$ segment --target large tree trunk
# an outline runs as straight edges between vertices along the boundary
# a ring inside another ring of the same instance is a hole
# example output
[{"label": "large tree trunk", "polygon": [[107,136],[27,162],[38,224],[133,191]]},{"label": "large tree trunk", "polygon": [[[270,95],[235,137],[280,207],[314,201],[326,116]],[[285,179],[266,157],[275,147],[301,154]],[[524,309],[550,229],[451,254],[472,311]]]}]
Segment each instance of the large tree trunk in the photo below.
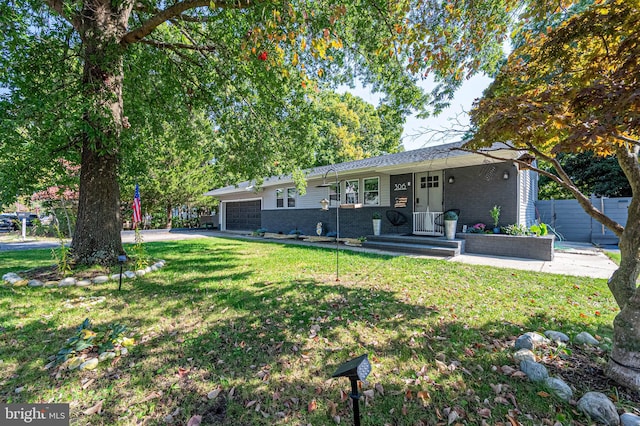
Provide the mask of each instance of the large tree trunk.
[{"label": "large tree trunk", "polygon": [[101,155],[93,150],[87,142],[83,148],[77,224],[72,243],[72,253],[77,262],[88,264],[113,264],[117,260],[117,256],[123,253],[121,238],[121,227],[119,187],[117,180],[117,159],[115,155]]},{"label": "large tree trunk", "polygon": [[612,352],[607,367],[607,375],[618,383],[636,390],[640,390],[640,293],[638,289],[637,280],[640,273],[640,169],[638,161],[638,147],[627,148],[620,146],[616,152],[618,161],[632,188],[633,197],[628,209],[627,223],[620,237],[619,246],[621,253],[621,264],[617,271],[613,274],[608,283],[610,289],[621,311],[614,320],[614,335]]},{"label": "large tree trunk", "polygon": [[640,273],[640,217],[638,197],[634,197],[629,209],[627,225],[620,238],[619,246],[621,251],[621,263],[619,268],[611,277],[608,284],[621,310],[614,320],[614,335],[612,352],[607,367],[607,375],[618,383],[630,388],[640,390],[640,292],[637,288],[637,280]]},{"label": "large tree trunk", "polygon": [[130,2],[113,2],[109,0],[87,0],[85,4],[80,32],[84,49],[84,67],[83,82],[84,94],[87,100],[87,109],[84,115],[86,129],[81,136],[82,146],[78,217],[71,248],[76,262],[87,264],[113,264],[123,252],[121,237],[120,199],[117,175],[121,131],[126,121],[123,112],[122,86],[123,82],[123,48],[119,42],[125,32],[130,9]]},{"label": "large tree trunk", "polygon": [[173,215],[172,212],[172,207],[170,203],[167,203],[166,208],[166,219],[167,223],[166,228],[168,229],[172,229],[172,219]]}]

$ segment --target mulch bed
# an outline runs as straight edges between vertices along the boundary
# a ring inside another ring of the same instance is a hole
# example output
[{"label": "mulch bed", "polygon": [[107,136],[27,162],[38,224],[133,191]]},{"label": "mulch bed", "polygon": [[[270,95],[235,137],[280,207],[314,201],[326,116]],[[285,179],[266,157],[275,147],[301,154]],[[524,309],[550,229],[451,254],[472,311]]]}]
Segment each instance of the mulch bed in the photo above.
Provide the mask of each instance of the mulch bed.
[{"label": "mulch bed", "polygon": [[602,393],[620,402],[632,403],[635,407],[640,407],[640,392],[620,386],[605,376],[603,360],[607,360],[607,351],[596,347],[582,346],[571,346],[571,353],[552,358],[545,358],[542,362],[547,368],[550,376],[559,377],[576,390],[578,398],[585,393],[591,391]]}]

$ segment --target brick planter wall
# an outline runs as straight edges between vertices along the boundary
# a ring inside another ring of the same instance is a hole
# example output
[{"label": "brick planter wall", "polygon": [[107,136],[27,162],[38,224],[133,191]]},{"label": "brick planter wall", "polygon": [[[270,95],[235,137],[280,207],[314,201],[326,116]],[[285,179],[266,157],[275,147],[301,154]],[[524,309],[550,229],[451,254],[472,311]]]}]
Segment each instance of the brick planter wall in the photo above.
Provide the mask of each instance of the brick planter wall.
[{"label": "brick planter wall", "polygon": [[517,236],[498,234],[487,234],[457,233],[456,238],[465,240],[465,253],[472,253],[524,258],[548,261],[553,260],[554,252],[554,236],[537,237],[527,236]]}]

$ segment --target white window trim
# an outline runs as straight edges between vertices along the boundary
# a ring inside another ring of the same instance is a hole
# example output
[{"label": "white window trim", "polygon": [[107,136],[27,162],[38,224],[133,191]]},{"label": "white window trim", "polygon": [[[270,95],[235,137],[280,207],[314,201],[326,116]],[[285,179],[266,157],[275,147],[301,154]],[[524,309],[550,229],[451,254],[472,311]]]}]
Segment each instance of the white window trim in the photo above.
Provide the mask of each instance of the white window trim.
[{"label": "white window trim", "polygon": [[[276,209],[286,208],[285,203],[285,196],[286,188],[276,188],[275,191],[275,195],[276,203],[275,205]],[[278,206],[278,201],[282,199],[282,206]],[[278,196],[280,193],[281,197],[279,198]]]},{"label": "white window trim", "polygon": [[[362,191],[360,191],[362,194],[362,202],[364,206],[379,206],[381,205],[381,201],[380,196],[381,198],[380,177],[378,176],[372,176],[370,177],[362,178]],[[373,192],[371,191],[367,191],[365,182],[366,180],[370,180],[372,179],[376,179],[377,181],[377,187],[378,199],[377,197],[378,202],[375,204],[367,204],[366,201],[366,193],[369,192]]]},{"label": "white window trim", "polygon": [[[293,209],[296,208],[297,204],[297,189],[294,187],[287,187],[285,190],[286,194],[285,201],[286,199],[286,203],[285,207]],[[294,201],[294,206],[289,206],[289,199],[293,199]],[[293,190],[293,197],[289,197],[289,190]]]},{"label": "white window trim", "polygon": [[[331,186],[327,186],[327,200],[329,200],[329,207],[336,207],[342,204],[342,193],[343,195],[342,187],[342,183],[338,181],[338,185],[336,186],[337,190],[337,199],[331,199]],[[335,186],[335,182],[330,184]]]},{"label": "white window trim", "polygon": [[[348,179],[346,180],[345,181],[345,204],[358,204],[360,201],[361,187],[362,189],[361,180],[359,179]],[[357,199],[353,202],[347,202],[347,194],[348,196],[347,189],[347,184],[350,182],[356,182],[358,187],[358,191],[356,192],[357,196]]]}]

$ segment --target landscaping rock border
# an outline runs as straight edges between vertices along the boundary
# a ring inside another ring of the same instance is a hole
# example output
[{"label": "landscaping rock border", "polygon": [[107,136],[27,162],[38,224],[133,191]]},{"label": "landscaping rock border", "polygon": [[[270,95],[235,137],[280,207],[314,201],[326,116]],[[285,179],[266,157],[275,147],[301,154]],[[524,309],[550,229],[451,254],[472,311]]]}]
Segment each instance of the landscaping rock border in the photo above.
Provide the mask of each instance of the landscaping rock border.
[{"label": "landscaping rock border", "polygon": [[[105,275],[99,275],[90,280],[82,278],[68,277],[58,281],[48,281],[44,282],[39,280],[27,280],[12,272],[3,275],[2,280],[7,286],[14,287],[26,286],[33,287],[68,287],[72,286],[83,287],[88,287],[106,283],[110,281],[118,281],[120,278],[120,274],[113,274],[109,276]],[[122,273],[122,279],[131,280],[151,272],[156,271],[164,267],[166,263],[165,260],[160,260],[142,270],[132,271],[127,270]]]},{"label": "landscaping rock border", "polygon": [[[561,379],[556,377],[550,377],[546,367],[542,364],[535,361],[536,356],[535,349],[543,349],[552,343],[560,345],[570,344],[570,339],[566,334],[552,330],[546,330],[543,336],[537,333],[529,332],[522,334],[515,340],[513,358],[519,366],[520,370],[530,381],[539,383],[551,394],[564,402],[573,402],[573,389]],[[609,426],[628,425],[640,425],[640,417],[632,413],[624,413],[619,416],[616,406],[605,394],[598,392],[586,392],[577,402],[577,408],[593,421]],[[581,332],[573,338],[573,345],[599,346],[600,342],[590,334],[586,332]]]}]

